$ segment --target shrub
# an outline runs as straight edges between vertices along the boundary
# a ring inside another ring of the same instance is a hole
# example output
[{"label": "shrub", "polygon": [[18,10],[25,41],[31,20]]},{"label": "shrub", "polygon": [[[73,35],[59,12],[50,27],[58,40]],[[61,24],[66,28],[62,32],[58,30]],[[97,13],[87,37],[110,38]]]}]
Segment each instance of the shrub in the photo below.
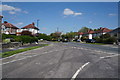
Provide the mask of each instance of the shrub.
[{"label": "shrub", "polygon": [[25,43],[29,43],[38,42],[38,38],[36,37],[27,36],[23,35],[24,36],[17,36],[15,39],[15,41]]},{"label": "shrub", "polygon": [[104,37],[103,35],[103,38],[99,37],[95,37],[94,39],[95,39],[97,43],[101,43],[110,44],[114,44],[112,43],[116,42],[117,39],[114,37],[109,37],[111,36],[107,37]]},{"label": "shrub", "polygon": [[116,42],[117,39],[114,37],[108,37],[110,38],[103,39],[103,43],[112,44],[115,42]]},{"label": "shrub", "polygon": [[87,37],[81,37],[81,41],[83,41],[87,39]]},{"label": "shrub", "polygon": [[48,35],[43,33],[44,34],[40,33],[37,37],[39,39],[47,40],[50,41],[52,39],[51,36]]},{"label": "shrub", "polygon": [[102,43],[103,39],[98,37],[93,38],[95,39],[97,43]]}]

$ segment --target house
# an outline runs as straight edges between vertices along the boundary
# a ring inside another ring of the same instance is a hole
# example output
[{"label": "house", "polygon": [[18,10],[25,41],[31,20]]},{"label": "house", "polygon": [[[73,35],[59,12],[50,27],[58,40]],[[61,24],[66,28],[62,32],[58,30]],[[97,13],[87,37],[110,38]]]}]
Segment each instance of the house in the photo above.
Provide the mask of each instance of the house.
[{"label": "house", "polygon": [[103,35],[111,31],[113,31],[107,28],[103,28],[101,27],[96,31],[95,31],[93,36],[96,37],[100,37],[98,36]]},{"label": "house", "polygon": [[82,39],[80,38],[82,37],[84,33],[82,32],[78,32],[78,39]]},{"label": "house", "polygon": [[31,32],[32,35],[37,35],[35,34],[39,33],[39,29],[36,27],[34,23],[28,25],[24,27],[22,27],[22,28],[17,30],[17,35],[22,35],[20,34],[24,31],[28,31]]},{"label": "house", "polygon": [[116,38],[120,39],[120,27],[117,28],[109,32],[108,33],[112,36],[116,37]]},{"label": "house", "polygon": [[8,34],[16,35],[17,29],[19,29],[19,28],[10,23],[9,23],[6,21],[5,20],[3,24],[2,22],[1,31],[1,33]]},{"label": "house", "polygon": [[88,37],[88,39],[93,39],[93,37],[100,37],[98,36],[103,35],[111,31],[113,31],[107,28],[104,28],[100,27],[97,31],[89,30],[85,33],[81,32],[78,32],[79,36],[79,39],[81,39],[81,37]]}]

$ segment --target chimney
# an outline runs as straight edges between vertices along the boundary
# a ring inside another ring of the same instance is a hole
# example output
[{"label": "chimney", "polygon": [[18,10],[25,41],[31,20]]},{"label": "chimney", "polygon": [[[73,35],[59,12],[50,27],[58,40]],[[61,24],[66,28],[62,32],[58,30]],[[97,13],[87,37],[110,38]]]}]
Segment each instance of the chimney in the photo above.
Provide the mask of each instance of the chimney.
[{"label": "chimney", "polygon": [[9,23],[6,21],[4,21],[4,23]]},{"label": "chimney", "polygon": [[100,27],[100,31],[101,30],[104,28]]},{"label": "chimney", "polygon": [[0,14],[0,18],[3,18],[2,14],[1,16]]},{"label": "chimney", "polygon": [[36,23],[32,22],[33,25],[36,25],[34,24]]}]

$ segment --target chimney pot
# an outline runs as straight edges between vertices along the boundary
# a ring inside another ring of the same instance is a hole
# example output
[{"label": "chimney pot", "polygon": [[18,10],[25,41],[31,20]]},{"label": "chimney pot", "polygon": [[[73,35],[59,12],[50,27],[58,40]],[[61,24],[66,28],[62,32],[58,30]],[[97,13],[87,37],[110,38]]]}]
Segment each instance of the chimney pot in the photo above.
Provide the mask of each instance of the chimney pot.
[{"label": "chimney pot", "polygon": [[6,21],[4,21],[4,23],[9,23]]},{"label": "chimney pot", "polygon": [[35,25],[34,21],[32,24]]}]

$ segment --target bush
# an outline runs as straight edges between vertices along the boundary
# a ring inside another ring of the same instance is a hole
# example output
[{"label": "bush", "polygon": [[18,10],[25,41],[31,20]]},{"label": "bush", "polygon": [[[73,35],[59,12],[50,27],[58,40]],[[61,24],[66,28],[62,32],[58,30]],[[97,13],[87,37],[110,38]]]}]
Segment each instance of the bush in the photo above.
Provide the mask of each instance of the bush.
[{"label": "bush", "polygon": [[83,41],[87,39],[87,37],[81,37],[81,41]]},{"label": "bush", "polygon": [[98,37],[93,38],[95,39],[97,43],[102,43],[103,39]]},{"label": "bush", "polygon": [[15,38],[16,36],[16,35],[4,34],[2,34],[2,40],[8,38]]},{"label": "bush", "polygon": [[9,42],[7,39],[6,41],[7,37],[9,40],[10,38],[10,42],[16,42],[29,43],[38,42],[38,38],[36,37],[24,35],[20,36],[12,35],[7,34],[9,35],[5,34],[2,34],[2,38],[4,42]]},{"label": "bush", "polygon": [[38,34],[37,38],[40,39],[46,40],[50,41],[52,39],[51,36],[47,35],[43,33],[44,34],[41,33],[39,34]]},{"label": "bush", "polygon": [[103,43],[110,44],[114,44],[112,43],[116,42],[117,39],[114,37],[108,37],[110,38],[103,39]]},{"label": "bush", "polygon": [[27,36],[23,35],[24,36],[17,36],[15,39],[15,41],[25,43],[29,43],[38,42],[38,38],[36,37]]},{"label": "bush", "polygon": [[98,37],[93,38],[95,39],[97,43],[101,43],[110,44],[114,44],[112,43],[116,42],[117,39],[114,37],[103,37],[105,38]]}]

